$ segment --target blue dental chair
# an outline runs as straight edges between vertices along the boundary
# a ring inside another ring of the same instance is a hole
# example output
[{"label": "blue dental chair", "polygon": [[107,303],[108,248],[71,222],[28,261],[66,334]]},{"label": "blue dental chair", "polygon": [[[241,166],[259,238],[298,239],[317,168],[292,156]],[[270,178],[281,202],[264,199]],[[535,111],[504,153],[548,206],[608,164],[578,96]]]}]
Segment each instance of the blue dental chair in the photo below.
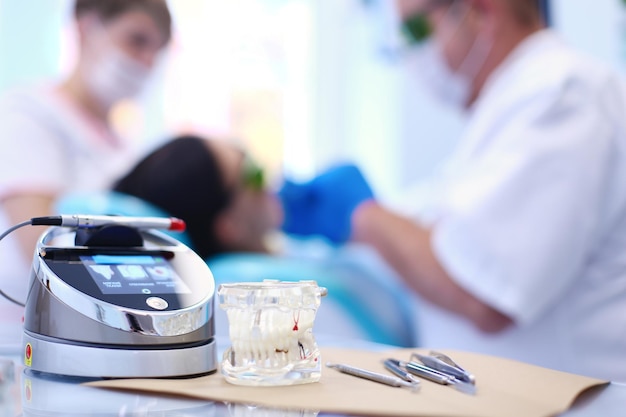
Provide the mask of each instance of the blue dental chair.
[{"label": "blue dental chair", "polygon": [[[418,345],[415,304],[410,292],[390,270],[383,269],[373,262],[375,254],[362,248],[332,248],[319,241],[306,241],[286,239],[291,243],[287,254],[275,256],[263,254],[241,253],[222,254],[206,260],[213,274],[217,286],[223,283],[271,279],[287,281],[314,280],[320,286],[328,289],[328,295],[323,298],[315,320],[315,333],[345,339],[357,339],[394,346],[409,347]],[[165,211],[136,197],[116,192],[68,194],[58,201],[55,210],[58,214],[87,214],[170,217]],[[217,337],[227,336],[228,324],[225,313],[216,305],[215,313]],[[168,232],[172,237],[193,248],[188,235],[184,233]]]}]

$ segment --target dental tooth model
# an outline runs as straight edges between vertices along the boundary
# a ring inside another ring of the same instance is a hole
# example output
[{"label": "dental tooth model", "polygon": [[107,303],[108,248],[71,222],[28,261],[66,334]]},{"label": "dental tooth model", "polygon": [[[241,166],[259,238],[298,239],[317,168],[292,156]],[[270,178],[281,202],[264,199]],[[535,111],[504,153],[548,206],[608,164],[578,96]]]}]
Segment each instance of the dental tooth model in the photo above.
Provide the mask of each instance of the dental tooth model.
[{"label": "dental tooth model", "polygon": [[319,287],[312,281],[302,281],[294,282],[265,281],[253,283],[222,284],[219,288],[220,307],[226,311],[228,319],[231,347],[225,351],[222,363],[222,371],[228,382],[241,385],[291,385],[318,381],[321,375],[321,363],[319,351],[313,336],[313,328],[316,311],[320,304],[320,297],[326,294],[326,289]]}]

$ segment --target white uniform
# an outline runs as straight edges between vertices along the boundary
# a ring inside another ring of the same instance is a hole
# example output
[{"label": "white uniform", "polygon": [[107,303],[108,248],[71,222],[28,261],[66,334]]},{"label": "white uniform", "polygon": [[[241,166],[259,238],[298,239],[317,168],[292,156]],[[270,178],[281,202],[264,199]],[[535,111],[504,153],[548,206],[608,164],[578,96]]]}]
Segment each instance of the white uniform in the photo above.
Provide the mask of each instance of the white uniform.
[{"label": "white uniform", "polygon": [[[133,156],[128,147],[104,132],[84,114],[51,87],[42,86],[37,88],[20,89],[9,93],[0,102],[0,233],[11,227],[2,209],[1,201],[8,196],[26,192],[35,192],[53,195],[59,193],[75,191],[104,189],[128,167]],[[0,288],[15,298],[25,300],[31,259],[24,259],[19,250],[14,236],[9,236],[0,242]],[[24,310],[0,297],[0,348],[19,343],[21,336],[21,318]]]},{"label": "white uniform", "polygon": [[571,372],[626,382],[626,114],[620,81],[606,69],[571,50],[551,31],[541,31],[521,44],[490,78],[479,99],[471,109],[467,129],[458,149],[443,172],[433,200],[423,208],[428,217],[419,217],[422,222],[434,225],[434,250],[447,271],[459,284],[477,297],[513,318],[517,324],[502,333],[488,335],[480,332],[467,321],[423,302],[420,320],[421,342],[428,347],[453,348],[494,354]]}]

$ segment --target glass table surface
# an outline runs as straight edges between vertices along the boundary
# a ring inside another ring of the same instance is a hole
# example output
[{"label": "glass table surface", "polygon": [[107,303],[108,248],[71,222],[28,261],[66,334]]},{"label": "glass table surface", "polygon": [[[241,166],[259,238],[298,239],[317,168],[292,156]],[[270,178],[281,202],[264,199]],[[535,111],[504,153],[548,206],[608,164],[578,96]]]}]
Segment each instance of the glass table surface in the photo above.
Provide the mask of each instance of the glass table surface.
[{"label": "glass table surface", "polygon": [[[301,417],[330,416],[330,414],[305,411],[291,411],[271,409],[239,404],[231,404],[186,398],[102,389],[81,385],[86,379],[37,373],[24,368],[21,363],[21,358],[16,355],[0,351],[0,417],[39,416],[46,417],[97,416],[150,417],[154,416],[191,417],[231,416],[236,417]],[[582,395],[570,409],[559,417],[589,417],[596,416],[611,417],[624,416],[624,408],[626,404],[626,383],[611,383],[606,388],[592,390]],[[381,347],[364,342],[359,346],[374,349]],[[353,347],[353,341],[347,344]]]}]

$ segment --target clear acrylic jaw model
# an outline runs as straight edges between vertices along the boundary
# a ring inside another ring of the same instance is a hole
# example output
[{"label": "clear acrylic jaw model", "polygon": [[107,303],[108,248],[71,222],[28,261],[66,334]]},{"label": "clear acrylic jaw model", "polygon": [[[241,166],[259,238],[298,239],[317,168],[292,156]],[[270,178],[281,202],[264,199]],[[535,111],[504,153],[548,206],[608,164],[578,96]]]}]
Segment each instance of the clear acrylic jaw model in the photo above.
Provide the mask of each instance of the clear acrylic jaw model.
[{"label": "clear acrylic jaw model", "polygon": [[264,281],[221,284],[218,289],[219,305],[227,313],[231,345],[224,353],[220,369],[228,382],[239,385],[268,386],[301,384],[319,381],[321,374],[321,360],[319,350],[313,335],[313,324],[322,296],[326,295],[326,288],[318,287],[315,281]]}]

